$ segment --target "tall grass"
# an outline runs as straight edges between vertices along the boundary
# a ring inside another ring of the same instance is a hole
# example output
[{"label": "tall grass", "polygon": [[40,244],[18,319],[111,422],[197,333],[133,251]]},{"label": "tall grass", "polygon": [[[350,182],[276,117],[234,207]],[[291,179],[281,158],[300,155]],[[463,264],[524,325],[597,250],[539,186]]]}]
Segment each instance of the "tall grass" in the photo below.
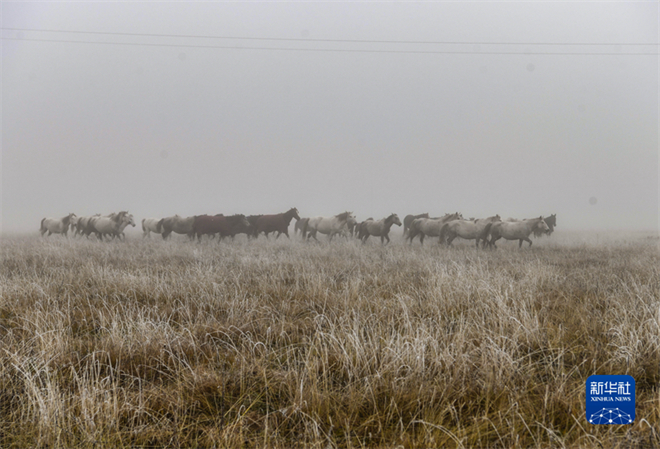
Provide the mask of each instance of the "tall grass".
[{"label": "tall grass", "polygon": [[[130,239],[121,243],[14,235],[2,239],[0,318],[0,447],[386,447],[655,447],[660,445],[660,261],[657,236],[637,234],[592,236],[555,234],[551,239],[536,240],[532,249],[503,244],[497,251],[478,251],[466,243],[451,249],[416,245],[343,242],[308,244],[296,241],[191,242]],[[637,418],[632,426],[593,426],[585,420],[585,380],[591,374],[631,374],[637,382]]]}]

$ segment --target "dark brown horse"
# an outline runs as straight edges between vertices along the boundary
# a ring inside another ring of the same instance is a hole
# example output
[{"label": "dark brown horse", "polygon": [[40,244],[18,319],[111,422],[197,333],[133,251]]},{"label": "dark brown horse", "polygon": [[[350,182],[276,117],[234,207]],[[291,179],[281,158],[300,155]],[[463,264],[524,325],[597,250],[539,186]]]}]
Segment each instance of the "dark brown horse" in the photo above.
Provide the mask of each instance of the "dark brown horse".
[{"label": "dark brown horse", "polygon": [[193,225],[193,232],[197,237],[200,242],[202,235],[211,235],[212,239],[218,233],[221,239],[227,236],[233,237],[240,231],[249,227],[249,223],[244,215],[240,214],[226,217],[222,214],[212,216],[206,215],[196,216]]},{"label": "dark brown horse", "polygon": [[255,239],[262,231],[268,237],[269,232],[277,232],[277,238],[284,233],[289,239],[288,228],[290,223],[293,218],[300,221],[300,217],[296,208],[291,208],[288,212],[272,215],[262,215],[256,220],[254,234]]},{"label": "dark brown horse", "polygon": [[250,215],[246,217],[247,223],[248,221],[248,226],[242,227],[235,234],[246,234],[249,239],[253,237],[255,232],[257,219],[263,215]]}]

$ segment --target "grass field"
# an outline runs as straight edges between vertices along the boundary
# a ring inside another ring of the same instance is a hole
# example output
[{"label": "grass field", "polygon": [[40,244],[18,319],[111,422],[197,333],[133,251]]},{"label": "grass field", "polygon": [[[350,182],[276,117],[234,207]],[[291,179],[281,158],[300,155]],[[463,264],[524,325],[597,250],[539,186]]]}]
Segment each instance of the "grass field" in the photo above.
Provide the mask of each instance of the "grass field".
[{"label": "grass field", "polygon": [[[432,243],[407,247],[398,235],[385,249],[377,241],[305,244],[295,239],[191,243],[179,238],[168,242],[131,236],[126,243],[15,235],[2,238],[0,318],[0,447],[487,447],[660,447],[660,259],[657,233],[561,233],[519,250],[516,243],[500,244],[497,251],[478,251],[465,241],[448,250]],[[632,426],[593,426],[585,421],[585,380],[591,374],[630,374],[636,379],[636,420]]]}]

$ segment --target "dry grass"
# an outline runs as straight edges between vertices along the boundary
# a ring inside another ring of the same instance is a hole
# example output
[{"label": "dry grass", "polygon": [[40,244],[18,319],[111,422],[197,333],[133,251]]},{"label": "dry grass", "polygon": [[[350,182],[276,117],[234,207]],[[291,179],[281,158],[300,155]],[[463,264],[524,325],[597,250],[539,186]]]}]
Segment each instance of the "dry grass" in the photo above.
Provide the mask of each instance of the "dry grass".
[{"label": "dry grass", "polygon": [[[434,245],[407,247],[395,238],[391,247],[342,241],[332,245],[282,241],[190,242],[130,239],[126,243],[13,236],[2,239],[0,319],[0,447],[393,447],[660,447],[660,274],[657,236],[638,234],[598,236],[573,234],[563,238],[560,232],[520,251],[513,243],[494,251],[477,251],[468,243],[447,251]],[[585,381],[590,374],[631,374],[637,381],[637,418],[633,426],[592,426],[584,418]]]}]

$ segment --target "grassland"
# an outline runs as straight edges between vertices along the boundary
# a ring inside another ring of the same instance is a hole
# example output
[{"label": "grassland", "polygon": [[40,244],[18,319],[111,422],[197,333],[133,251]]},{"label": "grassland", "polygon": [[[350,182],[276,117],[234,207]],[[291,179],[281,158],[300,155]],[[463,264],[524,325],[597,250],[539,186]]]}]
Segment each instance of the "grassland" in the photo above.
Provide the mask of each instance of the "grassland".
[{"label": "grassland", "polygon": [[[478,251],[466,243],[449,250],[434,245],[407,247],[397,238],[385,249],[377,243],[338,242],[317,244],[270,240],[197,243],[130,238],[126,243],[7,235],[2,240],[0,316],[0,447],[510,447],[660,447],[660,261],[657,235],[638,233],[600,235],[556,233],[528,249],[502,243],[497,251]],[[631,374],[637,381],[637,418],[632,426],[592,426],[585,421],[585,381],[590,374]]]}]

